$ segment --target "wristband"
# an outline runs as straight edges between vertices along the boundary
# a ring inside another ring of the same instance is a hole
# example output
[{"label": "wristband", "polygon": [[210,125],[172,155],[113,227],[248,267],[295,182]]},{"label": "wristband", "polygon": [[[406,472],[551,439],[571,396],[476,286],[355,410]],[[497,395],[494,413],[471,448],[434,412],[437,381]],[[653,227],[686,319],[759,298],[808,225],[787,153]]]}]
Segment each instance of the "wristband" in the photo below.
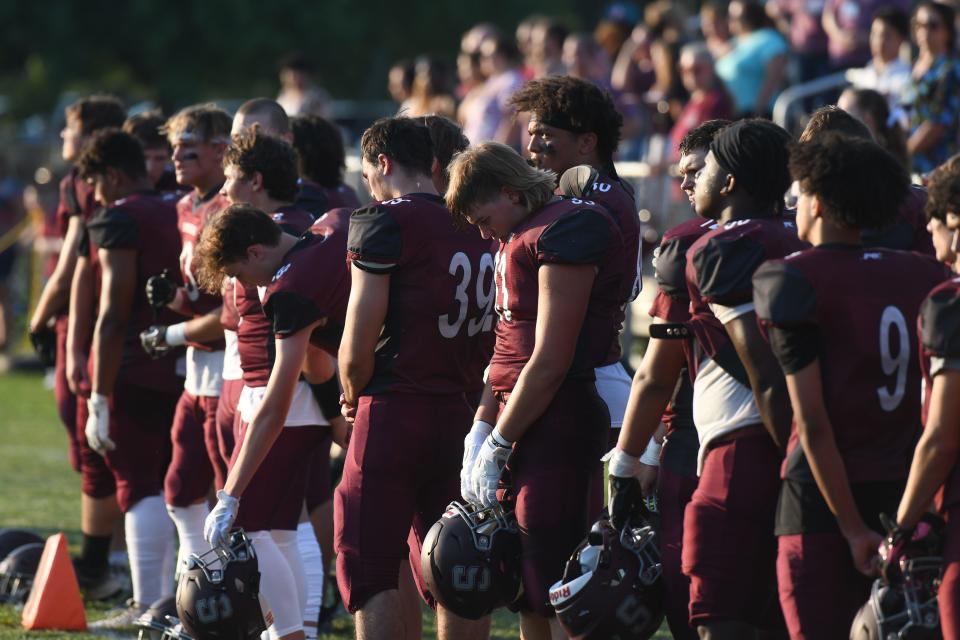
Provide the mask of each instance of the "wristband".
[{"label": "wristband", "polygon": [[608,462],[608,474],[615,477],[624,478],[635,477],[639,471],[639,459],[626,453],[617,446],[602,457],[601,461]]},{"label": "wristband", "polygon": [[660,456],[662,445],[653,438],[652,437],[640,459],[641,463],[648,466],[659,466],[660,460]]},{"label": "wristband", "polygon": [[481,430],[488,435],[492,433],[495,426],[486,421],[480,420],[475,420],[471,428],[471,431],[476,431]]},{"label": "wristband", "polygon": [[168,345],[173,347],[185,345],[187,341],[185,333],[186,327],[186,321],[167,327],[164,336],[164,340]]},{"label": "wristband", "polygon": [[502,448],[512,448],[513,442],[506,439],[500,434],[498,429],[493,429],[490,434],[490,437],[494,444]]}]

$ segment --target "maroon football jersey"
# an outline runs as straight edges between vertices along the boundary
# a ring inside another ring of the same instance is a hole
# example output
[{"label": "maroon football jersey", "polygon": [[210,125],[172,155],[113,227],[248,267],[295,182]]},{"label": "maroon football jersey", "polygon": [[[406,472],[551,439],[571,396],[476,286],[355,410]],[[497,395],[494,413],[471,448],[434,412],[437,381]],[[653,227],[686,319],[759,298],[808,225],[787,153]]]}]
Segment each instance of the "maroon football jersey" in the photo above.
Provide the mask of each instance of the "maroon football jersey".
[{"label": "maroon football jersey", "polygon": [[889,226],[880,230],[866,230],[861,233],[861,240],[864,247],[875,247],[918,252],[930,256],[935,256],[931,235],[926,229],[927,221],[924,209],[927,198],[927,192],[924,187],[912,184],[894,222]]},{"label": "maroon football jersey", "polygon": [[230,205],[229,200],[220,194],[220,186],[206,195],[201,197],[194,191],[182,197],[177,203],[178,227],[181,235],[182,247],[180,258],[180,269],[189,306],[195,315],[204,315],[221,305],[221,295],[203,292],[197,286],[195,268],[193,264],[194,251],[206,222],[213,215]]},{"label": "maroon football jersey", "polygon": [[[244,384],[249,387],[266,387],[275,359],[275,345],[271,322],[264,313],[258,288],[237,282],[234,288],[233,301],[240,319],[237,330],[237,343]],[[274,221],[288,234],[298,236],[304,233],[313,222],[313,217],[305,210],[295,206],[282,207],[272,214]],[[229,304],[225,300],[224,309]]]},{"label": "maroon football jersey", "polygon": [[[182,388],[182,380],[175,375],[176,356],[172,352],[156,360],[147,355],[141,346],[139,334],[153,324],[176,322],[176,314],[166,309],[155,312],[146,301],[145,284],[150,276],[165,269],[176,270],[181,241],[177,230],[177,214],[173,199],[164,198],[153,192],[133,194],[117,201],[93,216],[87,223],[88,250],[92,257],[99,249],[136,251],[136,281],[132,308],[124,342],[119,378],[130,384],[174,392]],[[101,271],[99,263],[93,262],[98,291],[100,289]]]},{"label": "maroon football jersey", "polygon": [[[922,353],[921,365],[926,380],[927,398],[932,387],[931,358],[949,359],[955,362],[960,356],[960,278],[954,278],[933,289],[923,302],[918,320],[918,330]],[[939,508],[944,511],[960,503],[960,463],[956,463],[937,498]]]},{"label": "maroon football jersey", "polygon": [[[621,329],[624,321],[626,305],[637,297],[641,287],[640,272],[640,224],[633,189],[619,178],[607,175],[601,173],[585,197],[605,207],[618,226],[623,244],[621,281],[620,286],[621,308],[618,321]],[[620,360],[621,350],[619,335],[615,335],[604,365],[614,364]]]},{"label": "maroon football jersey", "polygon": [[65,238],[70,217],[79,216],[85,221],[91,217],[97,208],[93,188],[89,183],[79,177],[77,169],[73,168],[61,181],[59,187],[59,201],[55,216],[57,228],[61,238]]},{"label": "maroon football jersey", "polygon": [[284,258],[283,264],[278,270],[263,296],[263,307],[271,338],[283,339],[295,334],[320,319],[325,318],[326,322],[312,330],[310,342],[336,356],[342,336],[350,288],[350,271],[345,259],[347,234],[342,232],[325,235],[305,233]]},{"label": "maroon football jersey", "polygon": [[794,218],[785,216],[730,221],[707,232],[692,244],[686,255],[686,279],[690,300],[691,318],[687,324],[696,338],[695,348],[688,351],[688,367],[695,377],[702,354],[708,356],[727,373],[749,389],[750,384],[744,367],[722,324],[715,316],[709,305],[716,304],[731,307],[752,302],[753,296],[752,275],[764,261],[782,257],[809,246],[798,239]]},{"label": "maroon football jersey", "polygon": [[509,392],[513,390],[520,373],[534,350],[539,293],[538,270],[544,264],[594,265],[598,270],[568,376],[593,379],[593,370],[604,364],[609,353],[610,341],[618,335],[624,263],[622,239],[617,225],[605,208],[590,201],[573,198],[560,198],[546,205],[521,222],[500,245],[496,259],[496,309],[499,319],[496,329],[496,341],[488,378],[494,391]]},{"label": "maroon football jersey", "polygon": [[328,209],[347,208],[353,210],[360,208],[362,204],[355,191],[348,185],[342,183],[334,188],[330,188],[320,187],[327,197],[327,205]]},{"label": "maroon football jersey", "polygon": [[[851,483],[888,481],[906,478],[920,428],[921,379],[917,338],[911,327],[926,293],[949,276],[946,268],[930,257],[908,252],[847,245],[822,245],[765,264],[754,274],[754,298],[759,322],[783,332],[783,337],[771,336],[772,349],[788,372],[818,357],[823,381],[823,397],[837,445]],[[794,426],[788,445],[788,456],[784,463],[784,477],[802,482],[813,480]],[[791,346],[799,332],[813,332],[815,339],[806,346]]]},{"label": "maroon football jersey", "polygon": [[318,218],[310,228],[311,232],[315,234],[325,236],[334,233],[342,233],[344,238],[348,235],[350,219],[353,209],[347,208],[336,208],[326,212]]},{"label": "maroon football jersey", "polygon": [[347,255],[353,265],[368,272],[390,274],[389,309],[376,351],[374,376],[362,393],[368,395],[392,391],[412,393],[443,394],[475,391],[483,385],[482,376],[492,345],[494,289],[493,277],[494,265],[490,241],[483,239],[475,227],[458,229],[439,195],[409,194],[356,210],[351,216]]}]

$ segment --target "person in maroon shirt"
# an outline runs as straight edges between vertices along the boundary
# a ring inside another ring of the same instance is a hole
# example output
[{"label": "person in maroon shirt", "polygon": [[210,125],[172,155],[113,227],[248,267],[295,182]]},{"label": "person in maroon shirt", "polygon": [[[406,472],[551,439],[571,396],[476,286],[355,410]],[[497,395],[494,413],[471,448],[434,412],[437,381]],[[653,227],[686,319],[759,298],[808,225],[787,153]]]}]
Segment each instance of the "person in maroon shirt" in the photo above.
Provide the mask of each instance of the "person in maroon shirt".
[{"label": "person in maroon shirt", "polygon": [[[938,592],[940,622],[944,639],[956,640],[960,637],[960,464],[958,456],[960,449],[960,405],[960,374],[960,279],[955,277],[933,289],[921,305],[918,328],[926,393],[924,412],[924,429],[914,453],[906,486],[897,511],[895,531],[888,537],[891,547],[911,538],[921,517],[933,503],[946,520],[943,574]],[[956,213],[960,208],[960,162],[955,158],[934,170],[929,179],[930,198],[927,206],[937,251],[937,259],[955,266],[957,258],[954,242],[960,223]],[[889,549],[882,549],[885,564],[897,566],[899,558]]]},{"label": "person in maroon shirt", "polygon": [[[695,43],[685,46],[680,53],[678,66],[684,88],[690,93],[690,97],[670,131],[671,146],[678,152],[681,142],[689,131],[707,121],[731,118],[734,114],[734,108],[730,97],[723,83],[716,74],[714,67],[714,59],[705,43]],[[673,155],[672,160],[679,160],[679,155]]]},{"label": "person in maroon shirt", "polygon": [[[433,605],[420,574],[420,544],[429,529],[459,492],[458,474],[464,436],[470,428],[471,410],[466,394],[480,387],[487,356],[481,348],[493,326],[493,259],[489,243],[474,229],[457,229],[435,188],[430,174],[434,156],[428,129],[413,119],[398,117],[376,121],[362,136],[361,153],[364,179],[377,202],[354,212],[350,220],[347,256],[351,264],[352,288],[339,360],[345,414],[355,421],[342,480],[335,493],[335,537],[338,582],[345,607],[356,615],[358,634],[373,637],[399,637],[404,626],[416,624],[416,611],[406,612],[398,585],[398,571],[407,558],[423,597]],[[439,638],[485,636],[487,623],[464,620],[437,605]]]},{"label": "person in maroon shirt", "polygon": [[[609,512],[614,525],[620,527],[638,507],[641,497],[656,493],[660,517],[660,548],[666,600],[666,616],[673,637],[694,640],[699,636],[689,623],[689,580],[682,573],[680,563],[682,544],[684,509],[697,485],[696,461],[699,444],[693,420],[693,389],[686,368],[685,349],[690,349],[689,334],[684,324],[690,319],[689,298],[685,277],[687,251],[695,240],[716,226],[713,220],[694,217],[666,231],[654,258],[658,292],[649,313],[653,318],[650,341],[634,378],[619,440],[609,462]],[[730,121],[713,120],[691,130],[681,142],[679,150],[683,190],[692,196],[694,183],[693,175],[702,168],[712,140]],[[644,452],[662,422],[666,428],[659,458]]]},{"label": "person in maroon shirt", "polygon": [[318,116],[300,116],[291,119],[290,125],[293,136],[292,143],[298,154],[301,193],[300,199],[308,209],[320,211],[341,208],[355,209],[361,207],[361,203],[354,190],[343,182],[343,174],[345,167],[345,155],[342,135],[339,129],[331,122]]},{"label": "person in maroon shirt", "polygon": [[606,208],[592,201],[554,196],[556,174],[528,166],[516,152],[500,143],[484,143],[457,155],[451,165],[447,202],[453,215],[478,227],[483,236],[500,240],[496,264],[496,344],[488,371],[487,383],[471,434],[486,433],[486,438],[467,441],[463,464],[471,476],[466,499],[488,506],[497,504],[500,475],[508,475],[521,537],[524,594],[521,603],[521,632],[526,639],[548,638],[559,631],[548,599],[549,588],[561,577],[563,562],[590,528],[590,492],[609,433],[610,417],[595,385],[595,368],[605,363],[619,327],[626,264],[620,228]]},{"label": "person in maroon shirt", "polygon": [[[775,529],[779,537],[778,579],[781,604],[792,639],[845,637],[861,604],[867,599],[876,567],[872,562],[882,537],[881,512],[893,513],[903,490],[911,455],[920,432],[921,379],[916,337],[908,325],[916,317],[925,294],[948,276],[948,269],[930,256],[861,246],[861,229],[881,226],[895,218],[909,185],[907,174],[891,155],[872,142],[833,133],[793,148],[789,168],[800,189],[797,217],[798,235],[814,247],[762,265],[753,276],[757,317],[767,329],[771,345],[785,373],[794,414]],[[823,585],[835,587],[835,597],[823,600]]]},{"label": "person in maroon shirt", "polygon": [[[56,213],[56,223],[62,243],[55,268],[44,287],[29,323],[29,330],[35,345],[46,340],[56,341],[54,395],[59,415],[68,435],[68,452],[71,466],[82,475],[81,526],[84,536],[83,549],[77,565],[79,581],[92,600],[115,596],[120,586],[108,574],[108,559],[111,536],[120,515],[116,505],[114,481],[101,456],[91,451],[78,431],[85,427],[78,420],[78,407],[86,402],[76,394],[89,395],[89,385],[79,383],[86,378],[86,353],[89,349],[92,319],[85,318],[83,335],[77,337],[73,367],[77,373],[75,382],[68,381],[68,309],[71,286],[77,260],[76,247],[85,221],[95,212],[96,204],[92,188],[73,167],[60,183],[60,200]],[[62,158],[69,163],[76,163],[85,142],[98,130],[122,125],[126,110],[117,99],[107,96],[89,96],[81,99],[66,108],[66,125],[61,134],[63,141]]]},{"label": "person in maroon shirt", "polygon": [[[93,184],[97,200],[106,206],[87,221],[87,232],[79,245],[77,275],[88,269],[93,275],[93,287],[84,287],[80,276],[74,279],[72,311],[82,313],[97,309],[89,362],[90,396],[87,400],[86,439],[93,450],[103,455],[116,481],[116,500],[124,516],[133,587],[133,602],[115,616],[93,624],[103,627],[129,626],[152,602],[169,593],[162,566],[174,532],[161,495],[163,466],[169,450],[169,432],[180,387],[174,353],[151,359],[141,348],[139,336],[158,316],[145,297],[145,283],[151,274],[176,267],[180,246],[174,200],[158,196],[146,175],[143,151],[135,138],[114,128],[100,131],[87,143],[78,164],[81,175]],[[173,317],[173,311],[163,310],[160,318]],[[94,298],[83,305],[80,298]]]}]

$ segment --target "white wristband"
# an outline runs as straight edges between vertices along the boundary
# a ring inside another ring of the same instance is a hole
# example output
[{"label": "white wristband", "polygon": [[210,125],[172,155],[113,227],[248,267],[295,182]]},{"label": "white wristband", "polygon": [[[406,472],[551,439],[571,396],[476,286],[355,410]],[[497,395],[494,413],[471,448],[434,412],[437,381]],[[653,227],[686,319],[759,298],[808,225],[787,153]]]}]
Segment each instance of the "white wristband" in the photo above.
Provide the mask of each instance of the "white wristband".
[{"label": "white wristband", "polygon": [[513,442],[508,440],[500,433],[498,429],[493,429],[490,436],[493,441],[498,445],[504,448],[512,448]]},{"label": "white wristband", "polygon": [[656,442],[655,438],[651,438],[643,454],[640,458],[641,463],[648,466],[659,466],[660,460],[660,453],[662,448],[661,444]]},{"label": "white wristband", "polygon": [[185,333],[186,327],[186,321],[167,327],[164,337],[164,341],[170,346],[183,346],[187,341]]}]

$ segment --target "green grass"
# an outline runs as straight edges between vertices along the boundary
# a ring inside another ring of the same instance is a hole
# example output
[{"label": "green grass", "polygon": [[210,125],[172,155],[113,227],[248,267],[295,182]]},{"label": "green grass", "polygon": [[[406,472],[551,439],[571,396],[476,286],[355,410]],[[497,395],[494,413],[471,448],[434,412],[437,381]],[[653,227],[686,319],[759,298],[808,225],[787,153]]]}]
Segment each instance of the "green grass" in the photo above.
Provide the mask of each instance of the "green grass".
[{"label": "green grass", "polygon": [[[13,373],[0,377],[0,485],[0,527],[26,527],[45,535],[62,531],[67,534],[72,552],[78,552],[81,538],[79,497],[80,479],[69,465],[66,450],[66,437],[56,412],[52,392],[43,389],[41,374]],[[75,640],[91,640],[101,636],[86,633],[26,632],[20,626],[20,614],[11,606],[0,606],[0,640],[52,638],[66,637]],[[500,640],[519,638],[517,616],[501,609],[494,617],[490,637]],[[345,615],[334,620],[330,632],[320,636],[325,640],[353,638],[352,618]],[[435,637],[435,618],[429,610],[423,609],[424,638]],[[92,605],[87,608],[88,620],[102,617],[106,607],[102,605]],[[654,638],[664,640],[671,637],[664,627]],[[133,632],[125,637],[136,637]]]}]

